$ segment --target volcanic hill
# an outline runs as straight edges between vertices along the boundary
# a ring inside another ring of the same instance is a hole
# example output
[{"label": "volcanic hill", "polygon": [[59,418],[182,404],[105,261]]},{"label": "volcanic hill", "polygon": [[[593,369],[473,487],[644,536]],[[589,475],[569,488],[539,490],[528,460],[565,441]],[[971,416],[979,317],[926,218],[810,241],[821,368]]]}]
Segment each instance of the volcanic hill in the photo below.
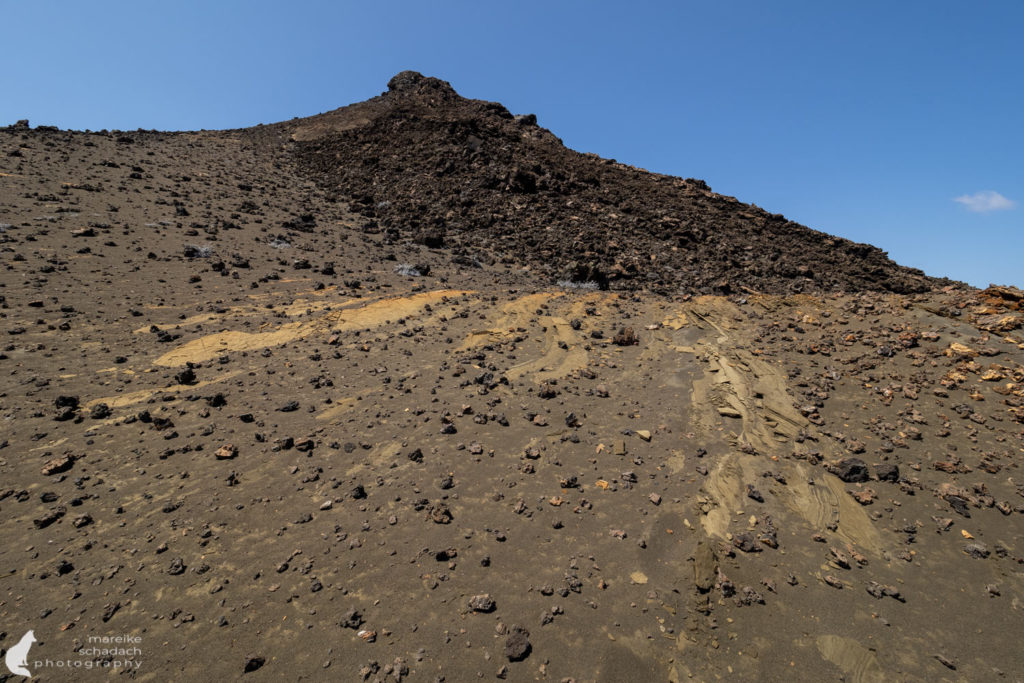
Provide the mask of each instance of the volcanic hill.
[{"label": "volcanic hill", "polygon": [[[1024,292],[1007,286],[977,290],[897,266],[875,248],[824,235],[710,191],[702,181],[668,178],[566,149],[551,133],[495,104],[463,99],[443,82],[405,71],[379,97],[318,116],[241,130],[72,132],[18,123],[0,130],[0,657],[34,631],[26,666],[38,680],[80,681],[115,669],[136,680],[557,681],[1024,680],[1024,654],[1018,644],[1024,605]],[[96,642],[129,634],[142,654],[96,653]]]}]

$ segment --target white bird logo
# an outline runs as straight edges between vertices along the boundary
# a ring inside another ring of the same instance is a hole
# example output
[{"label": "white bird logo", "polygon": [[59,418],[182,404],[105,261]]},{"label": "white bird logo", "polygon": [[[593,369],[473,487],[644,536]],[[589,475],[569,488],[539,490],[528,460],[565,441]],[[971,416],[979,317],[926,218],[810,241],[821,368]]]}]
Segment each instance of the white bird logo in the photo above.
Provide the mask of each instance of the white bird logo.
[{"label": "white bird logo", "polygon": [[31,678],[31,673],[27,668],[27,656],[32,643],[36,642],[33,630],[29,630],[16,645],[10,648],[5,655],[5,662],[11,673],[29,678]]}]

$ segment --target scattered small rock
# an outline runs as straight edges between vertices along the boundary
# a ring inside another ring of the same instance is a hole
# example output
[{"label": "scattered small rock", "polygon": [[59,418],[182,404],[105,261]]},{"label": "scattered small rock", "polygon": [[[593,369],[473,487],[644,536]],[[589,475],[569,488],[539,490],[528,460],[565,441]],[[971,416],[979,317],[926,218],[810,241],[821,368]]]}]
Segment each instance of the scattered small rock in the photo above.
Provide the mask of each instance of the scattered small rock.
[{"label": "scattered small rock", "polygon": [[473,611],[486,613],[494,611],[496,604],[494,599],[488,594],[481,594],[472,597],[469,601],[469,606]]},{"label": "scattered small rock", "polygon": [[843,481],[849,483],[856,483],[868,481],[869,477],[869,471],[865,462],[857,458],[846,458],[834,463],[829,466],[829,470]]},{"label": "scattered small rock", "polygon": [[513,626],[506,640],[504,651],[505,656],[512,662],[522,661],[531,653],[532,646],[529,640],[529,631],[521,626]]},{"label": "scattered small rock", "polygon": [[266,660],[263,656],[255,655],[248,655],[244,665],[244,673],[250,673],[255,671],[264,666]]}]

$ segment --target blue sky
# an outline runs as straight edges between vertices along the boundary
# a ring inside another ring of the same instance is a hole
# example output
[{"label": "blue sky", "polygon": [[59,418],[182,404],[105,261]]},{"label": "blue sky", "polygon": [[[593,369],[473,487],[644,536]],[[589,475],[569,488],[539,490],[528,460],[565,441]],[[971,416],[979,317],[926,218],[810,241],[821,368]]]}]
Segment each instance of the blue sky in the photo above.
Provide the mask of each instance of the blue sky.
[{"label": "blue sky", "polygon": [[449,81],[464,96],[500,101],[515,113],[531,112],[569,146],[663,173],[706,179],[713,189],[824,231],[879,246],[901,263],[984,286],[991,282],[1024,286],[1024,2],[919,1],[837,3],[816,1],[534,2],[444,2],[207,0],[203,2],[0,0],[6,62],[0,73],[0,126],[19,119],[71,129],[183,129],[239,127],[314,114],[381,93],[393,74],[408,68]]}]

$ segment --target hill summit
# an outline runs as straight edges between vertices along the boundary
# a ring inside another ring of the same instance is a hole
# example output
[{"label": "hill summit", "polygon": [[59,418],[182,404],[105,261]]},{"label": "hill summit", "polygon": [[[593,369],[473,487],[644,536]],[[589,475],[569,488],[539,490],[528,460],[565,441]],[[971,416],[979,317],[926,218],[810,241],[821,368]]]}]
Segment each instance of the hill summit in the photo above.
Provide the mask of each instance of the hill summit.
[{"label": "hill summit", "polygon": [[714,191],[703,181],[660,175],[591,154],[572,151],[530,114],[513,116],[502,104],[463,98],[446,82],[406,70],[390,80],[387,91],[378,97],[314,117],[278,124],[300,169],[328,190],[351,200],[368,231],[383,231],[387,242],[411,241],[437,248],[446,247],[467,263],[502,262],[528,266],[547,279],[615,289],[641,289],[725,294],[751,290],[769,293],[856,291],[921,292],[946,283],[895,263],[880,249],[822,233]]}]

